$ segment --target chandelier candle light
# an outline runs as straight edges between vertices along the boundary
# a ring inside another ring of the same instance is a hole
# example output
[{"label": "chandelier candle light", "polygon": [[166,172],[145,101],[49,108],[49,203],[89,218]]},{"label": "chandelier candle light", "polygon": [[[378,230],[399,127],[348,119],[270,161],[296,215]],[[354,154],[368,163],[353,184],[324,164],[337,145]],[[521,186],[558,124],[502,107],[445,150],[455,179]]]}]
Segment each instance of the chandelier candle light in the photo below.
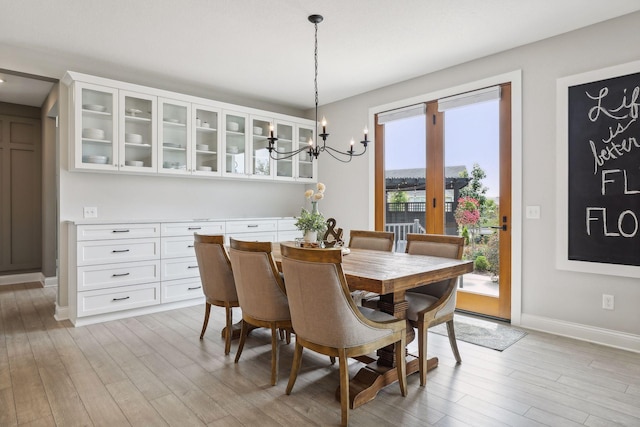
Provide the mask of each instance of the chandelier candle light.
[{"label": "chandelier candle light", "polygon": [[300,148],[292,151],[278,151],[276,143],[279,139],[274,136],[274,129],[272,124],[270,127],[270,133],[268,139],[268,145],[267,149],[271,158],[275,160],[281,160],[290,158],[298,154],[306,151],[311,159],[317,159],[321,152],[325,152],[337,160],[346,163],[351,161],[354,156],[360,156],[365,153],[369,142],[368,137],[368,130],[365,126],[364,133],[364,139],[360,142],[364,147],[362,152],[356,153],[354,150],[354,140],[351,138],[349,149],[345,151],[340,151],[326,144],[328,135],[327,130],[327,123],[324,117],[322,119],[322,133],[318,134],[318,48],[318,24],[323,21],[323,16],[315,14],[309,16],[308,20],[315,25],[315,48],[314,52],[315,68],[314,82],[315,94],[315,111],[316,133],[322,140],[322,144],[319,144],[317,139],[315,145],[313,139],[309,139],[309,146]]}]

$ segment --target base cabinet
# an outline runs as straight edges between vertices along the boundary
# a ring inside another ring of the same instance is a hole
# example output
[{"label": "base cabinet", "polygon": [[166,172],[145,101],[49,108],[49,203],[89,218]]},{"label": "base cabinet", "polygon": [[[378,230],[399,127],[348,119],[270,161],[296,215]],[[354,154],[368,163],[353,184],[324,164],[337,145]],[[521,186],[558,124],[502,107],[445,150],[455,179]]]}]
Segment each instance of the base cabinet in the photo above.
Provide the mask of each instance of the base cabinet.
[{"label": "base cabinet", "polygon": [[224,234],[227,244],[231,237],[238,240],[275,242],[295,239],[303,234],[294,227],[295,218],[260,218],[254,219],[207,221],[177,221],[154,223],[117,223],[109,224],[71,223],[69,230],[69,271],[70,319],[76,325],[86,324],[197,304],[205,301],[194,246],[194,233],[211,235]]}]

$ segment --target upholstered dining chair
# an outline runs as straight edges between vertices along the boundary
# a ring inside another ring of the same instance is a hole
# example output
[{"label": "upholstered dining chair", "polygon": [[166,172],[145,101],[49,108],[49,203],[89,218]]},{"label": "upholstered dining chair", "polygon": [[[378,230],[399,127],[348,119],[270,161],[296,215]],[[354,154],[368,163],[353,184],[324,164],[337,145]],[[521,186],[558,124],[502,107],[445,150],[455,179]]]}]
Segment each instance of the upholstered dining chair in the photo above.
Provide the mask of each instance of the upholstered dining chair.
[{"label": "upholstered dining chair", "polygon": [[208,325],[211,307],[213,305],[225,308],[226,316],[226,326],[223,332],[225,340],[225,355],[230,353],[232,329],[232,307],[238,307],[239,303],[229,257],[224,247],[224,235],[200,235],[196,233],[194,237],[194,246],[200,274],[201,281],[206,300],[205,309],[205,316],[200,337],[202,340]]},{"label": "upholstered dining chair", "polygon": [[278,343],[278,329],[284,329],[291,332],[291,318],[283,279],[278,270],[271,253],[272,249],[271,242],[253,242],[241,241],[231,238],[229,253],[243,319],[240,340],[235,359],[235,364],[239,361],[249,330],[249,325],[269,328],[271,332],[272,353],[271,358],[271,384],[276,385],[278,377],[279,348]]},{"label": "upholstered dining chair", "polygon": [[[456,341],[453,318],[456,303],[457,277],[447,280],[411,289],[406,294],[405,298],[408,303],[407,317],[411,324],[418,329],[420,385],[425,387],[427,370],[427,332],[429,327],[446,322],[449,341],[457,363],[462,363]],[[429,234],[407,234],[407,240],[406,253],[411,254],[435,256],[458,259],[462,259],[464,244],[464,237]]]},{"label": "upholstered dining chair", "polygon": [[393,248],[395,236],[393,232],[372,231],[360,230],[350,230],[350,236],[349,247],[352,248],[367,249],[391,252]]},{"label": "upholstered dining chair", "polygon": [[348,358],[367,354],[375,350],[395,343],[398,379],[402,396],[407,395],[405,350],[406,344],[406,321],[379,311],[356,307],[351,297],[342,268],[342,253],[340,249],[315,249],[297,248],[281,243],[282,267],[286,282],[291,317],[296,336],[294,357],[289,381],[286,391],[287,396],[291,393],[301,366],[303,347],[322,354],[339,358],[341,414],[342,424],[347,426],[349,414],[349,393]]}]

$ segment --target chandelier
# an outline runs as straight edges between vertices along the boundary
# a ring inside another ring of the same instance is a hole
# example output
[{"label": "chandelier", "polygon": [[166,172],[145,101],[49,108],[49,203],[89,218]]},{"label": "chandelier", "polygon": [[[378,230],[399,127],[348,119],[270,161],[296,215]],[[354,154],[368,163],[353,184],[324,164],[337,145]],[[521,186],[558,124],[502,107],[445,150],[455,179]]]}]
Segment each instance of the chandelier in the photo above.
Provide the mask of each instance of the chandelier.
[{"label": "chandelier", "polygon": [[[315,14],[309,16],[308,20],[315,25],[315,43],[314,47],[315,73],[314,78],[315,100],[315,105],[316,141],[310,138],[308,147],[302,147],[296,150],[290,151],[278,151],[276,143],[279,139],[274,136],[274,129],[272,124],[270,127],[270,133],[268,139],[268,145],[267,149],[271,158],[275,160],[281,160],[290,158],[303,152],[307,152],[312,160],[317,159],[321,152],[325,152],[337,160],[346,163],[351,161],[354,156],[360,156],[365,153],[369,142],[367,128],[364,129],[364,139],[360,142],[364,147],[362,152],[356,153],[354,150],[354,140],[351,138],[349,149],[344,151],[339,150],[327,145],[327,123],[324,116],[321,123],[322,129],[322,133],[318,133],[319,129],[318,114],[318,24],[323,21],[323,16]],[[318,137],[322,139],[322,143],[319,143]]]}]

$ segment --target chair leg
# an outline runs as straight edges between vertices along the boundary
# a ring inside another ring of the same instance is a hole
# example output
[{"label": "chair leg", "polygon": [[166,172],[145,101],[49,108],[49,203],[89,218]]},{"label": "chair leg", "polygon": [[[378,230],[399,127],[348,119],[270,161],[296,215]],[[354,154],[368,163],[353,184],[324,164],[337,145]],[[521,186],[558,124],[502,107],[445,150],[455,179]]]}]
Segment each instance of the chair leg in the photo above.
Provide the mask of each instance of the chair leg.
[{"label": "chair leg", "polygon": [[248,324],[244,319],[242,322],[240,339],[234,363],[238,363],[248,334]]},{"label": "chair leg", "polygon": [[418,336],[419,358],[419,364],[420,386],[426,386],[427,366],[427,329],[425,324],[419,321],[418,326]]},{"label": "chair leg", "polygon": [[302,358],[303,346],[296,341],[291,371],[289,381],[286,390],[286,394],[290,395],[298,375],[301,365]]},{"label": "chair leg", "polygon": [[279,332],[279,338],[280,340],[284,340],[285,338],[285,333],[284,329],[280,329],[278,330]]},{"label": "chair leg", "polygon": [[334,356],[330,356],[330,361],[332,365],[334,365],[336,361],[336,358]]},{"label": "chair leg", "polygon": [[225,339],[225,355],[228,355],[230,352],[232,332],[232,307],[227,305],[225,308],[226,316]]},{"label": "chair leg", "polygon": [[278,330],[274,323],[271,327],[272,338],[271,342],[272,346],[271,363],[271,385],[276,385],[278,378],[278,347],[279,349],[278,340]]},{"label": "chair leg", "polygon": [[459,365],[461,362],[461,358],[457,345],[457,341],[455,335],[454,324],[453,319],[446,322],[448,333],[449,342],[457,362]]},{"label": "chair leg", "polygon": [[200,337],[201,341],[203,339],[205,332],[207,328],[210,314],[211,306],[211,304],[207,302],[205,306],[205,315],[202,329]]},{"label": "chair leg", "polygon": [[348,361],[345,349],[339,349],[339,362],[340,384],[341,410],[341,426],[348,426],[349,414],[349,382]]},{"label": "chair leg", "polygon": [[407,387],[406,364],[406,334],[403,333],[400,341],[395,344],[396,355],[396,363],[398,380],[402,396],[407,396]]},{"label": "chair leg", "polygon": [[286,344],[289,345],[291,341],[291,332],[290,330],[286,330]]}]

